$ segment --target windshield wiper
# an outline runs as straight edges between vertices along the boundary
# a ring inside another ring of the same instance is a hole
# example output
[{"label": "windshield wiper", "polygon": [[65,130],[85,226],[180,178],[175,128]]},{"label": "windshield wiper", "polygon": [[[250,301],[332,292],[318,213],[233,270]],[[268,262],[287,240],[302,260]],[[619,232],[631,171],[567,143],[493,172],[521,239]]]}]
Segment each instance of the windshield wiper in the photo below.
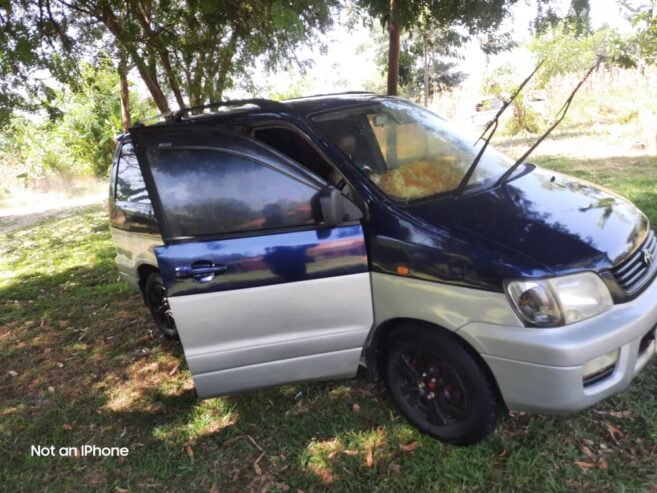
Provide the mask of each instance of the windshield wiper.
[{"label": "windshield wiper", "polygon": [[[541,60],[537,65],[533,71],[518,87],[512,95],[500,108],[493,119],[488,124],[480,136],[475,143],[475,146],[482,138],[484,141],[483,145],[466,172],[456,191],[457,194],[461,194],[466,187],[477,166],[497,129],[499,123],[499,119],[504,112],[510,105],[543,64],[545,60]],[[486,135],[489,131],[490,129],[490,134]]]},{"label": "windshield wiper", "polygon": [[556,119],[554,122],[546,131],[498,180],[494,186],[504,183],[526,159],[549,135],[561,122],[565,117],[568,110],[577,92],[595,69],[597,69],[603,60],[603,56],[598,58],[594,65],[590,67],[583,77],[579,82],[556,115]]}]

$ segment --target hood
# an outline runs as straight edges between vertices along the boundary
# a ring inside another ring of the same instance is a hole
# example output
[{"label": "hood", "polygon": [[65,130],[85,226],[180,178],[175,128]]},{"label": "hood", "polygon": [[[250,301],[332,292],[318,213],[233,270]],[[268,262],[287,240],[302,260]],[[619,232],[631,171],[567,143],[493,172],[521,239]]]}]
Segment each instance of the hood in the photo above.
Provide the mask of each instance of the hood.
[{"label": "hood", "polygon": [[598,270],[607,269],[621,261],[637,249],[645,239],[649,228],[648,218],[631,203],[615,193],[587,182],[538,168],[499,187],[453,199],[429,201],[412,205],[409,212],[429,224],[456,232],[466,238],[472,236],[522,253],[540,263],[556,274],[589,269]]}]

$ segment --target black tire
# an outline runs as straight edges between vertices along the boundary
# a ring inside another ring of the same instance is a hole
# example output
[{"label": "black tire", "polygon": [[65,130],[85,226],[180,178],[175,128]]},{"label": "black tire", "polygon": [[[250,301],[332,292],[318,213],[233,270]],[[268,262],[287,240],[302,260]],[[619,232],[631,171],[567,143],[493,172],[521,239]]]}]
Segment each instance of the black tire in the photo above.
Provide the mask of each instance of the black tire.
[{"label": "black tire", "polygon": [[147,278],[144,287],[144,294],[146,302],[155,323],[162,334],[167,338],[174,340],[179,340],[178,332],[167,300],[166,291],[161,275],[158,273],[151,273]]},{"label": "black tire", "polygon": [[444,442],[461,446],[474,444],[484,439],[494,430],[501,407],[496,386],[491,375],[477,354],[459,338],[453,334],[437,328],[406,325],[395,329],[387,339],[384,367],[386,382],[390,395],[403,416],[423,433]]}]

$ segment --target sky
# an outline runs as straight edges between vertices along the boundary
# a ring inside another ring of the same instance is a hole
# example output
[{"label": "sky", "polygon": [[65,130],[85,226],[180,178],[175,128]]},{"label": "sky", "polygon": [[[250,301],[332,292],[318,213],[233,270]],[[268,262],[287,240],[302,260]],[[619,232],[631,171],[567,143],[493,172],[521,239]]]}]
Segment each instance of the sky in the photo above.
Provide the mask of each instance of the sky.
[{"label": "sky", "polygon": [[[292,85],[305,94],[317,94],[348,90],[365,90],[370,88],[372,81],[382,77],[375,61],[375,50],[371,40],[372,34],[369,28],[361,25],[348,29],[341,22],[333,30],[322,38],[328,50],[324,55],[317,49],[302,48],[299,52],[300,58],[313,60],[313,65],[307,77],[300,77],[296,71],[282,71],[272,74],[267,73],[263,70],[257,70],[254,77],[255,83],[270,95],[285,94]],[[514,39],[522,46],[517,49],[491,58],[488,68],[492,69],[511,60],[522,64],[533,65],[530,54],[521,44],[528,39],[530,24],[536,13],[535,0],[520,0],[512,9],[511,16],[503,28],[512,32]],[[628,30],[632,27],[622,17],[616,0],[591,0],[591,19],[593,28],[599,28],[606,24],[624,31]],[[463,60],[459,62],[459,69],[469,76],[464,84],[479,87],[484,74],[482,68],[486,60],[475,42],[470,42],[463,51]],[[567,11],[570,0],[562,0],[557,6],[562,14]],[[229,97],[243,97],[247,95],[241,91],[234,91],[228,94]]]}]

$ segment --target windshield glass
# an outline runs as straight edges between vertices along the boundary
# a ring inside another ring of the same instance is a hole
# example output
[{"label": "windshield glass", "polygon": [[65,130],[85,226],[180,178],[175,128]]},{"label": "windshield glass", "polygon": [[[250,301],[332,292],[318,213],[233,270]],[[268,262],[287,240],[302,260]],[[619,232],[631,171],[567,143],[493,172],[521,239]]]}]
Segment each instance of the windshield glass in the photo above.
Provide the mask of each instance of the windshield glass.
[{"label": "windshield glass", "polygon": [[[387,99],[368,105],[318,115],[313,120],[323,133],[376,185],[386,194],[396,200],[408,201],[425,198],[454,191],[459,186],[482,144],[474,145],[474,139],[467,140],[451,129],[444,119],[416,105],[399,100]],[[468,183],[468,188],[492,185],[512,164],[511,160],[488,147]]]}]

